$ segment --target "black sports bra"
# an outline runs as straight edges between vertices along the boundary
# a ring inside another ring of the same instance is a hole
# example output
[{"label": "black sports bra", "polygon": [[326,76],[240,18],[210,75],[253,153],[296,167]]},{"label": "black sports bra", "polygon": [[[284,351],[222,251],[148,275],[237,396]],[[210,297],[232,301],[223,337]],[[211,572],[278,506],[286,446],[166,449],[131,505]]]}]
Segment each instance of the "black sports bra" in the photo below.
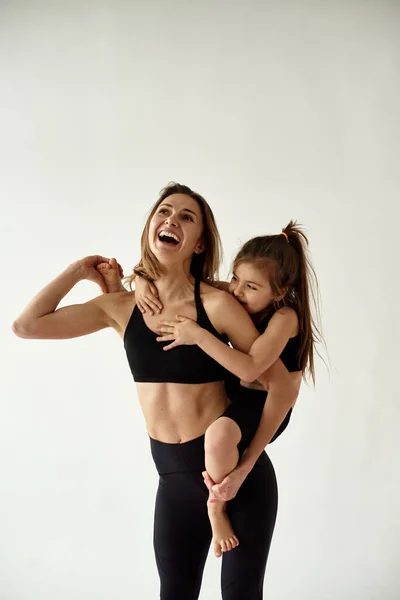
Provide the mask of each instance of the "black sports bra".
[{"label": "black sports bra", "polygon": [[[298,356],[301,345],[301,340],[299,332],[295,337],[289,339],[280,356],[280,358],[286,367],[289,372],[301,371],[302,369],[300,365]],[[276,313],[273,311],[268,314],[257,326],[258,331],[262,334],[264,333],[272,317]]]},{"label": "black sports bra", "polygon": [[[221,381],[225,379],[227,372],[221,365],[211,358],[196,345],[182,345],[165,352],[162,348],[171,342],[157,342],[155,337],[159,336],[148,328],[139,309],[136,304],[127,326],[124,336],[124,345],[132,374],[135,382],[167,382],[193,384]],[[229,343],[227,337],[218,333],[208,318],[200,298],[200,280],[196,278],[194,296],[197,314],[197,323],[225,343]]]}]

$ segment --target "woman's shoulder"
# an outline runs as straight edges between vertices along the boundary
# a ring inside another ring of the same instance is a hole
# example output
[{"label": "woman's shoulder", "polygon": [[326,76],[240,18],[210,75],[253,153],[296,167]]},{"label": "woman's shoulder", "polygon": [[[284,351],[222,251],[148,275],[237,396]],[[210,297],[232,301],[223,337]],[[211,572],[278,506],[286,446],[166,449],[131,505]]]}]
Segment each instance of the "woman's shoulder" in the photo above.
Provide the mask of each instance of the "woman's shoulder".
[{"label": "woman's shoulder", "polygon": [[200,288],[200,292],[204,306],[206,309],[214,310],[225,309],[229,309],[233,306],[240,305],[236,299],[228,292],[217,288],[210,284],[205,282],[201,282]]},{"label": "woman's shoulder", "polygon": [[113,292],[105,294],[96,298],[96,303],[117,323],[121,326],[126,326],[127,322],[128,322],[132,312],[136,305],[135,291],[122,291],[120,292]]},{"label": "woman's shoulder", "polygon": [[209,284],[201,283],[200,292],[204,308],[214,328],[221,334],[225,334],[229,339],[233,346],[243,350],[248,349],[255,340],[257,336],[257,331],[250,317],[244,308],[236,298],[228,292],[216,288]]},{"label": "woman's shoulder", "polygon": [[135,291],[127,291],[111,292],[107,293],[97,297],[96,299],[98,303],[104,307],[109,306],[109,307],[116,306],[123,306],[127,304],[131,304],[135,302]]},{"label": "woman's shoulder", "polygon": [[229,293],[214,286],[209,283],[205,282],[201,282],[200,287],[200,293],[202,297],[209,299],[213,301],[222,301],[226,296],[230,297]]}]

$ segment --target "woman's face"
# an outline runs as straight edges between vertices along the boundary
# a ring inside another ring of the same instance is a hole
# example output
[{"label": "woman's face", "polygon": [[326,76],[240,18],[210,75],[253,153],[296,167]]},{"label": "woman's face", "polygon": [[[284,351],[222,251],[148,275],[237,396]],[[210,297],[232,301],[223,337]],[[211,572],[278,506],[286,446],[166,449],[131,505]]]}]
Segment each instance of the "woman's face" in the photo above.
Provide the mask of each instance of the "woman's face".
[{"label": "woman's face", "polygon": [[172,194],[160,203],[150,222],[149,231],[149,245],[151,250],[160,261],[160,262],[191,259],[193,254],[203,252],[204,248],[202,243],[203,223],[201,208],[193,198],[184,194]]}]

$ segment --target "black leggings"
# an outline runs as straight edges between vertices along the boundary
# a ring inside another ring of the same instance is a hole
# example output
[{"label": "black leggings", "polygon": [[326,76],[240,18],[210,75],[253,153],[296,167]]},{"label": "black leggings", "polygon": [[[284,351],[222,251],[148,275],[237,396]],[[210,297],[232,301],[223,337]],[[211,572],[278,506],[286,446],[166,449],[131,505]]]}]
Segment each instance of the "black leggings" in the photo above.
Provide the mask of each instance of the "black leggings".
[{"label": "black leggings", "polygon": [[[151,450],[159,475],[159,485],[156,498],[154,532],[154,546],[157,566],[161,582],[160,600],[196,600],[199,596],[204,567],[211,541],[211,531],[207,511],[208,491],[203,481],[202,472],[205,468],[204,461],[204,436],[182,444],[169,444],[151,439]],[[240,543],[238,547],[224,554],[222,558],[221,587],[223,600],[262,600],[265,569],[276,518],[278,494],[275,473],[271,460],[263,452],[234,499],[228,503],[227,511]]]}]

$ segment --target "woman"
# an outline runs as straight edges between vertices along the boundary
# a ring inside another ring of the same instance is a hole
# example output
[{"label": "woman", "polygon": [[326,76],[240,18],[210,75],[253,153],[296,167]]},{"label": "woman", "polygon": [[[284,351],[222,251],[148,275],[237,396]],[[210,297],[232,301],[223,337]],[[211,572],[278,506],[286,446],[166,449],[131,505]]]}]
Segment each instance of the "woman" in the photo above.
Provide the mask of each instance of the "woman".
[{"label": "woman", "polygon": [[[106,289],[95,266],[109,260],[99,256],[91,256],[73,263],[34,298],[13,325],[14,332],[21,337],[41,339],[63,339],[85,335],[112,326],[123,339],[129,363],[137,385],[137,393],[145,418],[153,456],[160,478],[156,502],[154,530],[154,547],[161,584],[160,600],[193,600],[198,598],[203,570],[211,539],[206,502],[207,493],[202,476],[204,469],[204,432],[224,411],[228,404],[224,386],[225,370],[196,346],[165,352],[156,340],[160,316],[144,316],[136,307],[135,292],[105,294],[85,303],[56,309],[63,297],[83,278],[96,281]],[[214,279],[219,263],[219,237],[212,212],[205,200],[184,185],[172,184],[165,189],[151,211],[142,236],[142,259],[134,271],[155,280],[164,307],[163,320],[182,314],[196,321],[219,338],[245,353],[259,335],[248,314],[232,296],[205,283]],[[262,596],[264,572],[276,516],[277,494],[275,474],[267,455],[263,452],[229,507],[229,516],[240,539],[239,547],[223,556],[222,573],[222,595],[224,600],[259,600]],[[295,389],[291,398],[279,395],[280,386],[289,376],[280,360],[259,380],[272,392],[270,430],[265,432],[265,446],[295,400]],[[215,483],[221,482],[233,466],[226,465],[225,472],[209,473]]]}]

